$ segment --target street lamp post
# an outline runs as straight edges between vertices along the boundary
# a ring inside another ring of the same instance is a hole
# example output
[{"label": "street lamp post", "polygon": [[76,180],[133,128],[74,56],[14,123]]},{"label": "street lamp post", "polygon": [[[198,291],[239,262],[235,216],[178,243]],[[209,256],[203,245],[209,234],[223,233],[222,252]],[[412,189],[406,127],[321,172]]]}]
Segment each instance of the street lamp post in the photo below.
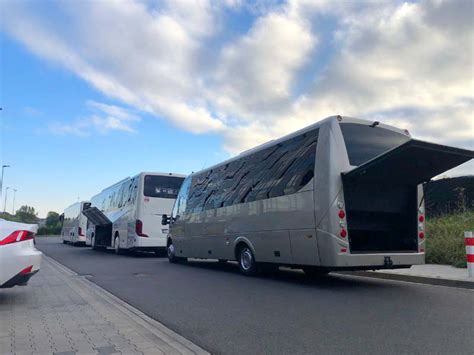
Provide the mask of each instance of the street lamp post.
[{"label": "street lamp post", "polygon": [[8,191],[10,188],[11,187],[6,187],[5,193],[4,208],[4,215],[6,212],[6,207],[7,201]]},{"label": "street lamp post", "polygon": [[0,199],[2,195],[3,182],[4,174],[4,169],[10,167],[10,165],[2,165],[2,169],[0,183]]},{"label": "street lamp post", "polygon": [[16,214],[15,213],[15,204],[16,192],[18,191],[17,189],[13,189],[14,192],[13,197],[13,202],[12,211],[12,215]]}]

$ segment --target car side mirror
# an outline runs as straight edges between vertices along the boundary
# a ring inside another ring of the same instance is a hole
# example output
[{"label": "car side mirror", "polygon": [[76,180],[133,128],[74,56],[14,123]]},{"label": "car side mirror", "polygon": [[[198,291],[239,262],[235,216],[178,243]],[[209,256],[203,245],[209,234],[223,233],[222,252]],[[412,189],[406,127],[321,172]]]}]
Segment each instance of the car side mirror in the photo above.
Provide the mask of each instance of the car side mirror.
[{"label": "car side mirror", "polygon": [[162,220],[161,224],[163,225],[167,225],[171,223],[170,222],[171,216],[170,218],[167,214],[163,214],[162,216]]}]

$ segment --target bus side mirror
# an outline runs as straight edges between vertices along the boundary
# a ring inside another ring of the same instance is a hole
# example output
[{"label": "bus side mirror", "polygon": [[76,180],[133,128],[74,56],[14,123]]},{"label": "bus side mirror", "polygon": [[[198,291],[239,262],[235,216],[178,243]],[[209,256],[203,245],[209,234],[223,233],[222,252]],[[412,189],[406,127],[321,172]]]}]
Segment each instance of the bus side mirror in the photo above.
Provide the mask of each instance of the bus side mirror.
[{"label": "bus side mirror", "polygon": [[170,218],[167,214],[163,214],[162,216],[162,220],[161,224],[163,225],[167,225],[170,224]]},{"label": "bus side mirror", "polygon": [[59,217],[59,221],[62,223],[64,220],[64,214],[61,214]]}]

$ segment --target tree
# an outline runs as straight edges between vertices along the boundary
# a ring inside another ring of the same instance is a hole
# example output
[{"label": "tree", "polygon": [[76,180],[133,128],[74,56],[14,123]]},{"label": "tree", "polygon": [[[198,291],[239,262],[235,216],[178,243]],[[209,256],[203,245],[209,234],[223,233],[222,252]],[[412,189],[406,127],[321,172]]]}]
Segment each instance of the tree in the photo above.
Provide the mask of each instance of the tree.
[{"label": "tree", "polygon": [[17,218],[19,222],[26,223],[37,223],[38,219],[37,214],[34,208],[34,207],[29,206],[25,205],[20,207],[20,209],[16,211],[16,218]]},{"label": "tree", "polygon": [[51,211],[49,212],[48,213],[45,222],[46,226],[49,227],[55,227],[59,225],[60,223],[59,215],[57,212]]}]

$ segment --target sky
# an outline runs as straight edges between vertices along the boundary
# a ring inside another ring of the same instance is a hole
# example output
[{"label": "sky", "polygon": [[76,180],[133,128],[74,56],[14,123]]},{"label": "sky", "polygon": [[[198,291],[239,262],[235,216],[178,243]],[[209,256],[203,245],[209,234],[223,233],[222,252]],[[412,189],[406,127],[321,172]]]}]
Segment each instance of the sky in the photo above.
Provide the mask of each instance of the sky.
[{"label": "sky", "polygon": [[[15,209],[24,204],[33,205],[43,218],[49,210],[60,211],[73,202],[87,199],[105,187],[141,171],[188,173],[202,169],[271,139],[279,137],[335,114],[376,120],[409,130],[415,138],[474,150],[474,2],[469,0],[433,1],[342,1],[317,0],[255,1],[225,0],[221,1],[163,0],[120,1],[108,0],[60,1],[0,0],[0,163],[12,165],[6,169],[0,206],[4,207],[5,189],[9,187],[6,210],[13,210],[12,189],[17,189]],[[450,176],[474,174],[473,161],[448,172]]]}]

